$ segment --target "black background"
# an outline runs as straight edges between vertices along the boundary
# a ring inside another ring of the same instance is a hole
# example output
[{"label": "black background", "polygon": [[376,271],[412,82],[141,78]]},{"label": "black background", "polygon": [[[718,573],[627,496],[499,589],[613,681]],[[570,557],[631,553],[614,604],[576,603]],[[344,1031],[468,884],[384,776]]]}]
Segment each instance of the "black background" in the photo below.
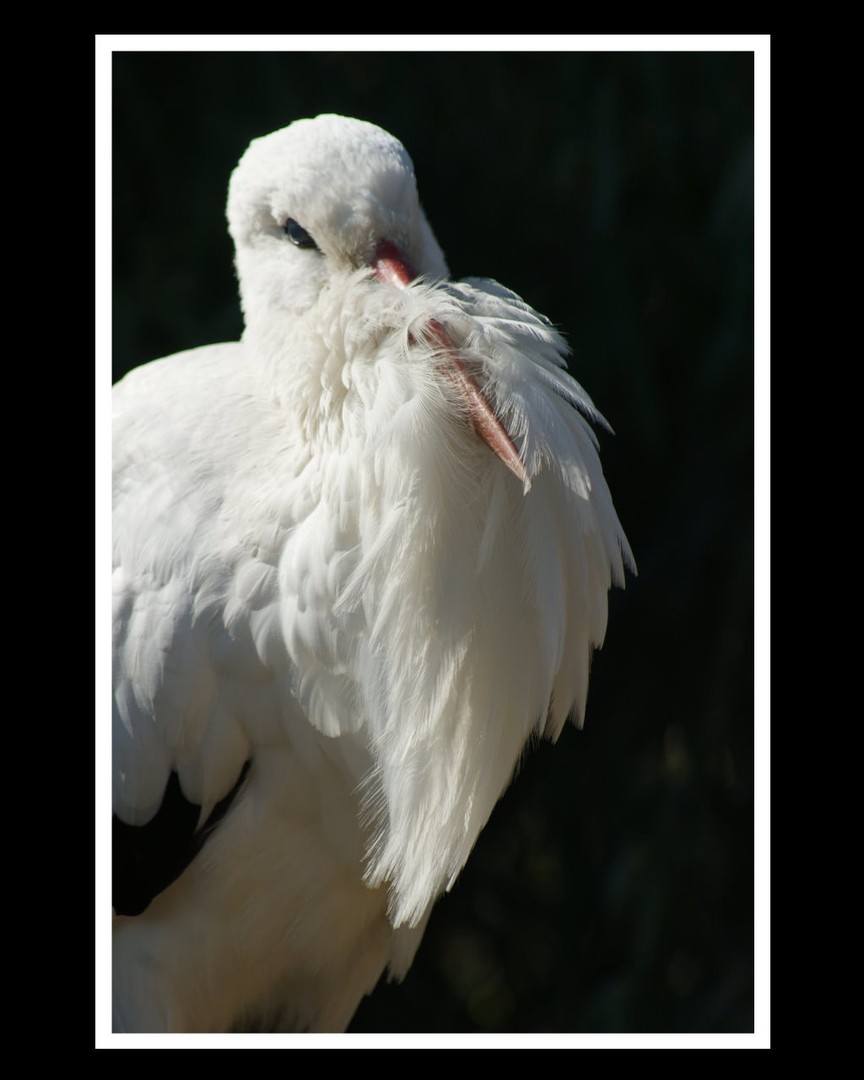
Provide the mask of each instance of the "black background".
[{"label": "black background", "polygon": [[617,432],[600,437],[605,470],[639,566],[639,576],[613,595],[607,644],[595,658],[586,726],[532,752],[496,811],[452,893],[438,905],[413,968],[402,986],[381,986],[358,1010],[352,1032],[748,1032],[754,1026],[753,394],[754,54],[706,53],[116,53],[113,60],[114,378],[156,356],[240,336],[242,326],[223,211],[229,174],[251,138],[320,112],[340,112],[376,122],[403,140],[415,163],[422,201],[455,276],[494,276],[560,325],[573,347],[572,370]]}]

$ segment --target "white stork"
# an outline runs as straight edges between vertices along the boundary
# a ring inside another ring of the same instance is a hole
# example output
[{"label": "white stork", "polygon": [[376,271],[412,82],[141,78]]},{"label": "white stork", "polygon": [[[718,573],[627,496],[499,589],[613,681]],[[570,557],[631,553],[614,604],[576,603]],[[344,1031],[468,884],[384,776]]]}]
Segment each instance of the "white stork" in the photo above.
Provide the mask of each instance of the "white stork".
[{"label": "white stork", "polygon": [[231,177],[227,211],[246,323],[241,342],[202,347],[144,365],[114,387],[113,1023],[125,1032],[342,1031],[384,971],[399,980],[410,967],[435,900],[452,886],[531,737],[557,738],[568,716],[584,719],[590,658],[606,634],[608,590],[633,562],[604,479],[589,421],[603,422],[586,393],[565,371],[566,343],[547,320],[493,280],[454,282],[418,200],[412,163],[401,143],[371,123],[322,115],[253,141]]}]

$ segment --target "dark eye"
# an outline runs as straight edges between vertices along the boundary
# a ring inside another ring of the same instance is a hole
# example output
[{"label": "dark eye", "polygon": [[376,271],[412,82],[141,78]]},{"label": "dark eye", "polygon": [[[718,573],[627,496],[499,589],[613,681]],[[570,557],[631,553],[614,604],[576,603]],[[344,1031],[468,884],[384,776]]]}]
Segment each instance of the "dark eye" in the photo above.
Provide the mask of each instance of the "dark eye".
[{"label": "dark eye", "polygon": [[297,247],[305,249],[317,249],[316,243],[305,229],[294,220],[289,218],[285,221],[284,231],[289,240]]}]

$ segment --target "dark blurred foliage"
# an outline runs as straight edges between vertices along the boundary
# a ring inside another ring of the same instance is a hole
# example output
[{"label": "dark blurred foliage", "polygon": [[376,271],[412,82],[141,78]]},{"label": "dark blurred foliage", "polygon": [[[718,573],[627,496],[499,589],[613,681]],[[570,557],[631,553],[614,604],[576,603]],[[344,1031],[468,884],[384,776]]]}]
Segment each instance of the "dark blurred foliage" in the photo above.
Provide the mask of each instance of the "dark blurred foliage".
[{"label": "dark blurred foliage", "polygon": [[241,324],[224,213],[227,178],[249,140],[303,116],[335,111],[374,121],[402,139],[415,161],[422,199],[455,276],[491,275],[515,290],[564,329],[574,349],[572,369],[617,431],[601,437],[605,470],[639,565],[639,576],[613,596],[607,645],[595,658],[586,727],[528,754],[515,783],[500,803],[452,893],[436,909],[414,967],[402,986],[382,985],[361,1007],[350,1030],[358,1032],[744,1032],[753,1030],[753,586],[753,57],[749,53],[683,54],[384,54],[378,53],[116,54],[114,60],[114,378],[144,361],[191,346],[239,337]]}]

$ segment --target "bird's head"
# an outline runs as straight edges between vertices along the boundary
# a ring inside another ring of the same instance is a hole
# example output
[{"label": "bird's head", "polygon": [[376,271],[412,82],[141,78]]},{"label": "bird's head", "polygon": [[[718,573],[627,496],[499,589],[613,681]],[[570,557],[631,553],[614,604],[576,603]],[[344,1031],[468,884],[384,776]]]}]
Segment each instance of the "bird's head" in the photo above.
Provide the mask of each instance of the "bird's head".
[{"label": "bird's head", "polygon": [[385,251],[391,267],[394,254],[411,273],[432,279],[448,277],[446,261],[420,206],[412,161],[400,142],[372,123],[334,115],[303,120],[252,142],[231,177],[227,210],[229,227],[235,246],[240,289],[247,326],[260,318],[301,314],[310,307],[333,276],[367,268],[376,269]]},{"label": "bird's head", "polygon": [[[253,141],[231,177],[227,210],[230,230],[235,243],[237,268],[247,329],[275,332],[276,339],[297,318],[313,308],[328,288],[364,270],[370,271],[370,284],[405,289],[421,275],[429,282],[449,276],[445,259],[420,206],[412,162],[401,142],[371,123],[334,115],[296,121],[286,128]],[[436,369],[453,384],[476,433],[529,490],[530,480],[517,447],[441,321],[429,317],[419,328],[437,358]]]}]

